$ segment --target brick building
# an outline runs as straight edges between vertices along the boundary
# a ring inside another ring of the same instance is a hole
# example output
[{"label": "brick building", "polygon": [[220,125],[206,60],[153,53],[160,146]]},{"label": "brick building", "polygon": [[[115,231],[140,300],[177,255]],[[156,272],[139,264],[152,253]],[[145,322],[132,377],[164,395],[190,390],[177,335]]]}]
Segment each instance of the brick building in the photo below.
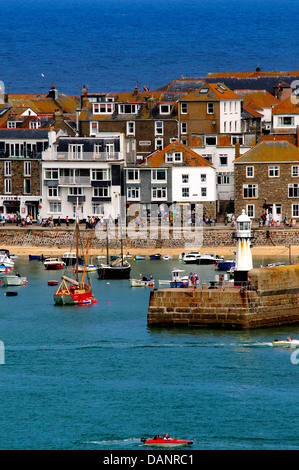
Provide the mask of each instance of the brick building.
[{"label": "brick building", "polygon": [[294,220],[299,222],[299,148],[287,141],[273,141],[263,141],[242,155],[234,161],[235,179],[235,213],[239,214],[244,208],[251,219],[256,221],[260,220],[263,211],[273,219],[275,223],[281,223],[286,215]]}]

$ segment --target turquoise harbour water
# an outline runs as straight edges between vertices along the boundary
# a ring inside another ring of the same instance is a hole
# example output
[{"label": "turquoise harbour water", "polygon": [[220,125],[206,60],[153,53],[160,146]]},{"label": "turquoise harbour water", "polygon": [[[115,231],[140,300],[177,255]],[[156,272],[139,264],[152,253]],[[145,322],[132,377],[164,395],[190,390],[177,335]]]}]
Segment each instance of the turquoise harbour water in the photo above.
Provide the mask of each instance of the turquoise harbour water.
[{"label": "turquoise harbour water", "polygon": [[[1,389],[0,416],[0,448],[8,450],[65,450],[138,451],[144,449],[139,438],[167,432],[178,438],[194,440],[192,450],[287,450],[298,449],[298,378],[299,366],[291,363],[291,351],[272,347],[270,341],[290,335],[299,339],[299,326],[281,327],[251,331],[225,331],[221,330],[149,328],[147,324],[148,288],[131,288],[128,280],[114,281],[99,280],[96,273],[91,274],[97,304],[83,307],[56,307],[53,302],[54,287],[46,285],[49,279],[60,279],[61,272],[46,272],[43,263],[20,258],[16,263],[16,270],[28,277],[28,286],[8,289],[18,291],[18,297],[8,297],[4,295],[7,288],[0,287],[1,306],[0,313],[0,339],[5,345],[5,363],[0,365]],[[132,262],[132,278],[141,274],[154,274],[155,279],[169,278],[171,269],[181,263],[176,260]],[[215,276],[214,267],[196,267],[201,279]],[[255,265],[259,265],[261,260],[254,260]]]}]

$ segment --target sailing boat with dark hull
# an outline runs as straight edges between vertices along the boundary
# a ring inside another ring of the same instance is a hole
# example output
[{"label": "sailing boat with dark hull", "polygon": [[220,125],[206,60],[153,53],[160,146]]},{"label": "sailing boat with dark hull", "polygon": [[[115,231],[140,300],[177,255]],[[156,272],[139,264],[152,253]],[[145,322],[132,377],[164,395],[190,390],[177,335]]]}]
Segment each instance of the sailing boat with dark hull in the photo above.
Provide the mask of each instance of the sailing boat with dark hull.
[{"label": "sailing boat with dark hull", "polygon": [[123,259],[123,252],[122,237],[121,240],[121,256],[117,259],[110,263],[109,262],[109,245],[108,228],[106,225],[107,234],[106,241],[107,249],[107,253],[106,264],[101,264],[97,269],[99,279],[126,279],[130,278],[131,265],[127,261]]},{"label": "sailing boat with dark hull", "polygon": [[93,295],[92,290],[91,284],[88,278],[85,282],[86,267],[89,245],[90,241],[88,243],[84,266],[82,277],[80,282],[79,279],[79,273],[78,269],[79,261],[79,256],[78,252],[79,248],[79,224],[76,220],[76,261],[77,259],[76,268],[76,279],[73,279],[65,275],[61,277],[62,281],[58,289],[54,295],[54,300],[55,304],[60,305],[81,305],[95,303],[97,302]]}]

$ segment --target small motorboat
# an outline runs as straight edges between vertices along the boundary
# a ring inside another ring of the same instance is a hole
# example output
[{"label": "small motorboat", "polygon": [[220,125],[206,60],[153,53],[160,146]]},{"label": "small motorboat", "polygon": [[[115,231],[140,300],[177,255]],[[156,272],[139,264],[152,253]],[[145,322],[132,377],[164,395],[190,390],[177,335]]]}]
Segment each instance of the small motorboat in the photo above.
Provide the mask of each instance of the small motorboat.
[{"label": "small motorboat", "polygon": [[217,268],[218,270],[222,270],[226,271],[234,267],[235,267],[235,261],[233,260],[225,260],[223,259],[217,263]]},{"label": "small motorboat", "polygon": [[[98,267],[98,265],[90,265],[90,264],[85,266],[85,271],[88,272],[93,272],[97,271]],[[83,272],[84,270],[84,264],[79,264],[78,267],[78,272]],[[76,269],[77,268],[73,268],[74,272]]]},{"label": "small motorboat", "polygon": [[26,277],[23,277],[21,276],[17,273],[9,272],[11,273],[6,273],[2,275],[1,276],[1,281],[4,287],[11,286],[20,286],[28,284],[28,281]]},{"label": "small motorboat", "polygon": [[190,253],[185,253],[183,257],[183,260],[185,264],[198,264],[198,261],[201,255],[200,252],[188,252]]},{"label": "small motorboat", "polygon": [[153,287],[154,283],[154,280],[145,276],[144,276],[139,279],[130,279],[131,288],[132,287]]},{"label": "small motorboat", "polygon": [[150,259],[153,260],[160,260],[161,258],[161,254],[157,253],[156,254],[150,255]]},{"label": "small motorboat", "polygon": [[141,439],[141,443],[142,441],[144,445],[154,447],[181,447],[188,446],[193,444],[193,441],[188,440],[184,440],[172,438],[171,437],[165,438],[159,436],[155,436],[155,437],[150,439],[142,438]]},{"label": "small motorboat", "polygon": [[4,273],[11,272],[12,272],[13,268],[5,265],[0,264],[0,272],[6,272]]},{"label": "small motorboat", "polygon": [[289,337],[285,340],[280,340],[280,341],[276,339],[272,342],[273,347],[274,346],[279,346],[293,348],[299,347],[299,340],[296,340],[290,337]]},{"label": "small motorboat", "polygon": [[49,282],[48,280],[48,285],[50,286],[54,286],[58,285],[58,281],[54,280],[50,280]]},{"label": "small motorboat", "polygon": [[173,256],[171,255],[163,255],[163,260],[169,260],[173,259]]},{"label": "small motorboat", "polygon": [[45,269],[50,270],[59,270],[64,268],[65,266],[65,264],[61,259],[57,258],[46,258],[46,260],[44,262]]},{"label": "small motorboat", "polygon": [[41,255],[29,254],[29,260],[33,260],[44,261],[46,259],[43,255],[43,254]]},{"label": "small motorboat", "polygon": [[173,288],[178,287],[176,288],[184,287],[188,287],[188,276],[184,276],[181,274],[185,272],[185,270],[179,269],[174,268],[172,272],[172,276],[171,280],[159,280],[159,286],[167,285],[169,287]]},{"label": "small motorboat", "polygon": [[202,265],[219,264],[217,263],[223,259],[224,258],[220,258],[216,255],[210,254],[203,254],[197,258],[199,259],[197,260],[198,264]]},{"label": "small motorboat", "polygon": [[135,261],[141,260],[145,260],[145,256],[136,255],[134,258]]}]

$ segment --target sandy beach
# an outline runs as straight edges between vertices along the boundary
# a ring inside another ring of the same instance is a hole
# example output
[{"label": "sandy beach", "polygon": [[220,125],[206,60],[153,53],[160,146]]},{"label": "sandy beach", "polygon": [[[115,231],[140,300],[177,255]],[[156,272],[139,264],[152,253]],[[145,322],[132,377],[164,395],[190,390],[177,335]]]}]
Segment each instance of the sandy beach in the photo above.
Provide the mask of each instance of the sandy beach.
[{"label": "sandy beach", "polygon": [[[49,256],[61,256],[64,253],[70,250],[65,247],[56,247],[24,246],[15,246],[5,246],[10,252],[18,256],[29,257],[30,254]],[[291,250],[291,257],[293,261],[299,254],[299,246],[291,246],[291,249],[287,246],[275,246],[266,245],[262,246],[252,246],[252,256],[263,257],[263,256],[272,257],[288,257]],[[171,249],[163,248],[156,250],[145,248],[139,248],[128,253],[134,256],[136,255],[147,256],[156,252],[158,252],[162,255],[171,255],[175,258],[183,251],[193,251],[189,248],[177,248]],[[231,246],[205,247],[199,248],[199,250],[202,254],[209,253],[215,253],[219,256],[223,256],[229,259],[235,257],[236,245]],[[102,249],[92,250],[92,256],[101,255],[106,255],[106,251]],[[111,249],[109,251],[110,255],[119,254],[119,250]],[[127,250],[124,250],[124,254],[126,254]]]}]

